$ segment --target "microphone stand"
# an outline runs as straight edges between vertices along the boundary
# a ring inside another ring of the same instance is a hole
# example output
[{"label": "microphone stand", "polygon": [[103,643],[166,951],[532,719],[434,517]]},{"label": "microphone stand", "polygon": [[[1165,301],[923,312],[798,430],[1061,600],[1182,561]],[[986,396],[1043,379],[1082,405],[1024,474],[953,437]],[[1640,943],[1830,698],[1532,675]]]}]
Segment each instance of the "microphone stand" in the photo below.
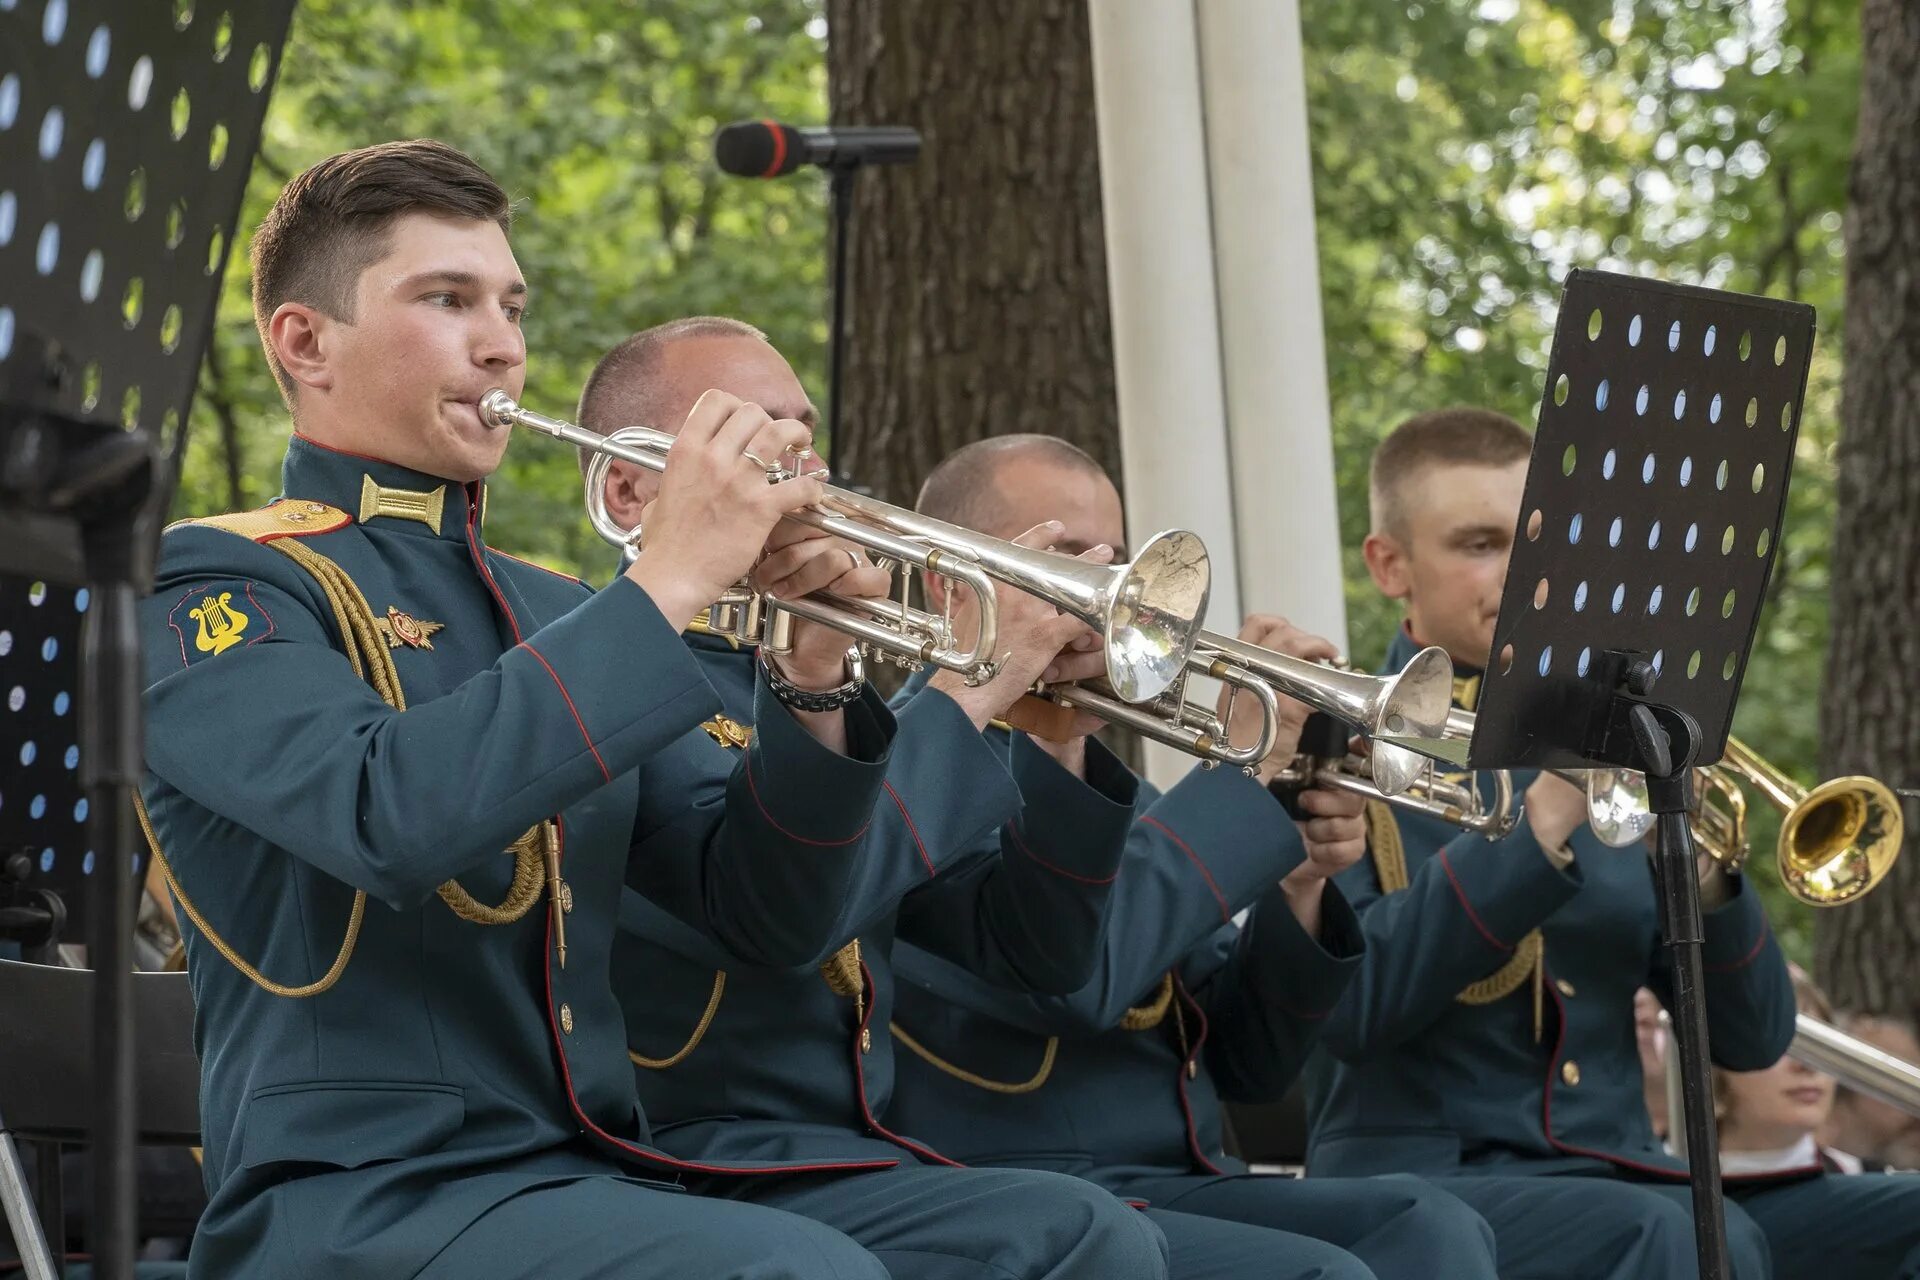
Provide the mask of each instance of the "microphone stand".
[{"label": "microphone stand", "polygon": [[832,296],[831,300],[829,401],[827,433],[831,449],[837,457],[842,451],[841,421],[843,398],[843,372],[845,349],[845,317],[848,273],[848,235],[853,209],[853,186],[859,164],[836,164],[830,168],[830,220],[832,224]]}]

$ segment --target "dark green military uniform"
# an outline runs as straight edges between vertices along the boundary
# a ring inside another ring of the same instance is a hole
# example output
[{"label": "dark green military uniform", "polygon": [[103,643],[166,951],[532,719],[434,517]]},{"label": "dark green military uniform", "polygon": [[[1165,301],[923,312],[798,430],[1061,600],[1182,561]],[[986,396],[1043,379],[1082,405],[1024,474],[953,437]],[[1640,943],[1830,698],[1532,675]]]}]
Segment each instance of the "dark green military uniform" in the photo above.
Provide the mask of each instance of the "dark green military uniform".
[{"label": "dark green military uniform", "polygon": [[[1085,784],[1023,738],[1007,756],[990,748],[952,699],[932,693],[901,713],[880,806],[865,840],[872,852],[849,889],[831,947],[799,964],[759,964],[699,935],[638,895],[627,895],[614,955],[641,1094],[661,1145],[684,1160],[884,1161],[894,1168],[853,1178],[730,1183],[723,1193],[806,1214],[844,1231],[883,1260],[896,1280],[1070,1276],[1101,1280],[1164,1275],[1163,1245],[1141,1216],[1094,1186],[1054,1174],[964,1169],[882,1122],[893,1087],[894,1049],[887,1031],[895,995],[891,959],[897,937],[919,941],[1004,985],[1066,991],[1084,981],[1096,953],[1136,789],[1132,775],[1103,749],[1093,751]],[[725,706],[707,732],[676,745],[659,776],[724,778],[762,711],[754,705],[756,654],[708,634],[686,637]]]},{"label": "dark green military uniform", "polygon": [[[1571,840],[1576,862],[1563,873],[1546,857],[1524,822],[1500,842],[1461,835],[1435,820],[1404,814],[1373,826],[1373,857],[1341,878],[1367,933],[1367,953],[1351,989],[1325,1027],[1323,1054],[1309,1070],[1312,1174],[1361,1174],[1403,1170],[1435,1178],[1482,1212],[1496,1231],[1503,1275],[1633,1277],[1694,1274],[1694,1242],[1683,1169],[1651,1133],[1633,1023],[1633,997],[1642,984],[1669,1000],[1671,984],[1648,857],[1638,848],[1608,849],[1583,826]],[[1769,1275],[1781,1276],[1888,1277],[1920,1238],[1920,1180],[1821,1177],[1811,1169],[1756,1181],[1729,1179],[1728,1226],[1735,1273],[1743,1280]],[[1732,898],[1705,916],[1705,991],[1714,1059],[1733,1070],[1757,1070],[1777,1062],[1792,1036],[1795,1004],[1786,966],[1755,893],[1735,878]],[[1836,1233],[1835,1221],[1860,1222],[1854,1198],[1886,1210],[1876,1226]],[[1471,708],[1481,673],[1463,668],[1456,674],[1456,700]],[[1399,669],[1418,647],[1403,631],[1388,655],[1387,668]],[[1513,779],[1518,792],[1533,779],[1524,772]]]},{"label": "dark green military uniform", "polygon": [[1337,888],[1327,887],[1319,940],[1302,930],[1277,884],[1305,855],[1298,828],[1264,787],[1233,769],[1196,770],[1164,796],[1144,786],[1142,815],[1130,834],[1099,967],[1081,990],[1063,997],[1021,995],[1001,989],[918,947],[901,947],[896,1038],[908,1045],[890,1117],[948,1153],[971,1163],[1057,1170],[1088,1178],[1124,1197],[1147,1202],[1168,1239],[1174,1277],[1378,1275],[1389,1280],[1430,1276],[1439,1257],[1449,1278],[1493,1277],[1491,1235],[1475,1214],[1447,1195],[1411,1178],[1302,1181],[1254,1174],[1224,1153],[1221,1098],[1266,1102],[1286,1092],[1359,960],[1359,924]]},{"label": "dark green military uniform", "polygon": [[[624,579],[599,593],[484,547],[480,491],[294,440],[286,457],[285,498],[260,512],[170,531],[143,623],[148,675],[147,811],[178,877],[196,1005],[209,1205],[191,1257],[195,1277],[378,1280],[412,1277],[881,1277],[881,1265],[843,1236],[792,1215],[687,1195],[675,1184],[708,1170],[656,1148],[639,1107],[607,963],[623,878],[733,952],[794,964],[820,952],[863,865],[861,834],[881,793],[892,714],[874,697],[848,710],[849,757],[826,750],[769,700],[754,747],[737,758],[721,795],[694,812],[640,813],[645,856],[630,860],[642,783],[653,757],[720,709],[716,692],[645,592]],[[544,875],[546,818],[564,885]],[[783,1171],[778,1159],[742,1175]]]}]

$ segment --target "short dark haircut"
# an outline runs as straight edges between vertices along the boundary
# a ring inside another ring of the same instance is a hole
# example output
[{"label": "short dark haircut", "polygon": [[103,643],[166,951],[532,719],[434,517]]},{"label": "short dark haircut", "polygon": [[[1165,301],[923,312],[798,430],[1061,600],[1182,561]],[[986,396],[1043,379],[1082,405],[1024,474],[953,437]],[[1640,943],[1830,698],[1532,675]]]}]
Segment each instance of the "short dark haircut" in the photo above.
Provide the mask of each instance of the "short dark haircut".
[{"label": "short dark haircut", "polygon": [[1374,451],[1368,478],[1372,531],[1402,536],[1405,528],[1405,494],[1421,473],[1436,466],[1476,466],[1503,467],[1530,458],[1533,437],[1517,421],[1496,411],[1474,407],[1452,407],[1417,414],[1395,427]]},{"label": "short dark haircut", "polygon": [[510,202],[505,192],[486,171],[460,150],[429,138],[385,143],[337,154],[309,168],[286,186],[253,236],[251,249],[253,307],[267,360],[289,401],[295,385],[279,362],[266,335],[274,311],[288,300],[310,306],[336,320],[352,323],[360,274],[391,251],[391,226],[400,216],[417,211],[498,223],[504,232],[510,228]]},{"label": "short dark haircut", "polygon": [[[673,320],[639,331],[610,350],[593,369],[581,393],[576,419],[578,424],[603,436],[626,426],[637,425],[672,431],[678,424],[662,423],[664,390],[658,377],[661,362],[669,346],[682,339],[726,336],[768,341],[765,332],[743,321],[724,316],[704,315]],[[582,449],[581,464],[583,471],[591,455]]]},{"label": "short dark haircut", "polygon": [[1105,470],[1091,455],[1066,440],[1043,434],[1023,433],[991,437],[961,447],[938,464],[923,483],[915,507],[923,514],[977,531],[992,533],[1008,518],[998,492],[997,478],[1001,467],[1016,458],[1038,461],[1105,478]]}]

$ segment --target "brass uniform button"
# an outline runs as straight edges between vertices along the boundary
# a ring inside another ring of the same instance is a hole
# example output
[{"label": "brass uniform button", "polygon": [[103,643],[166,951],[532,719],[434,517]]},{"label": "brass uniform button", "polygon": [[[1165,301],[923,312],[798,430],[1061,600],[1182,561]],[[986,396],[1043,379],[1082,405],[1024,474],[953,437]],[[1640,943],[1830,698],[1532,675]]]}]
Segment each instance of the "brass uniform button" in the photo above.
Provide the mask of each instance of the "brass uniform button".
[{"label": "brass uniform button", "polygon": [[1563,1081],[1570,1086],[1576,1086],[1580,1083],[1581,1074],[1580,1069],[1576,1061],[1570,1059],[1562,1063],[1561,1074]]},{"label": "brass uniform button", "polygon": [[558,887],[559,900],[562,912],[568,914],[572,912],[574,903],[570,884],[562,880]]},{"label": "brass uniform button", "polygon": [[1563,997],[1572,998],[1575,994],[1575,988],[1571,983],[1564,979],[1559,979],[1555,981],[1556,988]]},{"label": "brass uniform button", "polygon": [[574,1029],[574,1019],[569,1005],[564,1003],[560,1006],[559,1013],[560,1022],[563,1032],[570,1035]]},{"label": "brass uniform button", "polygon": [[859,1041],[860,1049],[863,1054],[870,1053],[872,1048],[872,1036],[869,1028],[861,1027]]}]

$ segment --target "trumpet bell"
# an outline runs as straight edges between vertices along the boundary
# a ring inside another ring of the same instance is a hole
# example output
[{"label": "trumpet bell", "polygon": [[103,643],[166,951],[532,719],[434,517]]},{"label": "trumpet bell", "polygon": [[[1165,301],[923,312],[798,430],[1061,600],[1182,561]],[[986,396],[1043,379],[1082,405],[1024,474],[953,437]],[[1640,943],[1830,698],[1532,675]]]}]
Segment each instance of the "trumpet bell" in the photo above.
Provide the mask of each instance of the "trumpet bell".
[{"label": "trumpet bell", "polygon": [[1814,905],[1840,905],[1862,896],[1881,882],[1897,860],[1903,839],[1904,817],[1897,797],[1882,782],[1864,776],[1836,778],[1816,786],[1783,817],[1777,853],[1781,881],[1796,898]]},{"label": "trumpet bell", "polygon": [[1110,639],[1105,649],[1107,679],[1116,697],[1136,704],[1166,691],[1185,668],[1210,597],[1210,569],[1206,550],[1197,535],[1177,529],[1151,537],[1107,594],[1103,634]]},{"label": "trumpet bell", "polygon": [[1451,659],[1442,648],[1429,647],[1418,653],[1400,672],[1385,678],[1380,691],[1378,713],[1373,725],[1377,730],[1370,760],[1371,777],[1380,790],[1390,796],[1403,792],[1430,769],[1431,758],[1392,741],[1438,743],[1446,740],[1446,726],[1451,708],[1453,671]]},{"label": "trumpet bell", "polygon": [[1656,824],[1656,816],[1652,813],[1644,775],[1630,770],[1611,768],[1597,768],[1586,771],[1585,782],[1590,826],[1601,843],[1610,847],[1626,847],[1642,839]]}]

